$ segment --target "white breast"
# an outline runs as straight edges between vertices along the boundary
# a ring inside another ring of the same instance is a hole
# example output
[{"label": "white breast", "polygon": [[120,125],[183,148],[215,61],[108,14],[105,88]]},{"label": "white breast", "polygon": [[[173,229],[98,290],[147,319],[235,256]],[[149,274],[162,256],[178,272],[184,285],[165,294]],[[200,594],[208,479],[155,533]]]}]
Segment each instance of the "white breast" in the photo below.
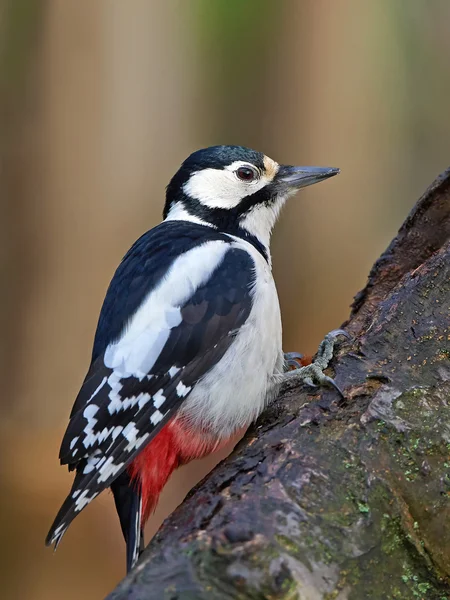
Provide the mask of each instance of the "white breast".
[{"label": "white breast", "polygon": [[270,398],[276,391],[273,376],[282,372],[283,365],[281,320],[278,296],[270,267],[258,251],[251,244],[233,236],[234,241],[233,246],[245,250],[251,255],[255,265],[256,276],[253,291],[253,307],[247,320],[240,330],[232,344],[223,357],[196,385],[182,407],[181,416],[198,427],[205,428],[222,437],[229,437],[238,429],[251,423],[261,412]]}]

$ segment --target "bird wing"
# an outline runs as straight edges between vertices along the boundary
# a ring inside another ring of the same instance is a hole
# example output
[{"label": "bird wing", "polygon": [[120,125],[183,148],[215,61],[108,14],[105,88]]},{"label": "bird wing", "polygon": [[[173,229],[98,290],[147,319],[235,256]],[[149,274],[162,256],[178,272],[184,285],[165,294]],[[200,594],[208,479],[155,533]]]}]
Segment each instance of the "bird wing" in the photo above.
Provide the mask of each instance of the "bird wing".
[{"label": "bird wing", "polygon": [[[125,320],[121,333],[100,351],[101,345],[94,346],[94,359],[76,401],[61,447],[61,462],[78,471],[72,489],[60,510],[47,538],[47,543],[58,542],[72,520],[86,505],[122,473],[134,458],[176,412],[197,381],[219,361],[230,346],[237,331],[245,322],[251,310],[254,278],[254,262],[247,252],[234,246],[231,239],[213,238],[199,245],[194,243],[191,249],[179,253],[146,294],[131,317]],[[135,287],[135,278],[145,279],[145,271],[130,268],[136,256],[129,253],[116,273],[105,300],[104,308],[111,316],[121,309],[108,296],[114,294],[116,277],[123,281],[127,269],[135,273],[134,277],[125,277],[132,292]],[[147,243],[147,252],[160,255],[161,263],[167,255],[163,245]],[[103,327],[100,320],[97,334]]]}]

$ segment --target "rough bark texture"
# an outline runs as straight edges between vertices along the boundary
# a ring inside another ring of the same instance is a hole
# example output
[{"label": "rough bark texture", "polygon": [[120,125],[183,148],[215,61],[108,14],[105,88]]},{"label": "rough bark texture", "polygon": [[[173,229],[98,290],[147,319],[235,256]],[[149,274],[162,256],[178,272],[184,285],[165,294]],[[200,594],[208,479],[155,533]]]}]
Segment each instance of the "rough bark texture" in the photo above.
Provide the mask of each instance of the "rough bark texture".
[{"label": "rough bark texture", "polygon": [[311,394],[302,389],[288,390],[265,412],[228,459],[221,463],[165,522],[135,569],[107,599],[111,600],[188,599],[328,599],[450,599],[450,168],[433,183],[416,205],[392,243],[372,269],[366,288],[358,294],[346,327],[354,337],[354,342],[342,344],[332,366],[337,383],[345,390],[346,400],[341,402],[332,389]]}]

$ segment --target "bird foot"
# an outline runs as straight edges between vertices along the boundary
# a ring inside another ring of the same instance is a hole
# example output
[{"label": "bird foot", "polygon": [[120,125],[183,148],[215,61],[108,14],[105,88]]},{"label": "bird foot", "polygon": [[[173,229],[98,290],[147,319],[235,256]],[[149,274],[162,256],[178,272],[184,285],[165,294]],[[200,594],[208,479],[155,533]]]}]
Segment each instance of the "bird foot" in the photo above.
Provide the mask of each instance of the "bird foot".
[{"label": "bird foot", "polygon": [[299,369],[302,365],[302,360],[304,357],[304,355],[296,352],[289,352],[284,354],[285,366],[285,370],[288,371],[292,369]]},{"label": "bird foot", "polygon": [[351,339],[350,335],[342,329],[336,329],[327,334],[321,343],[314,361],[310,364],[306,366],[300,366],[298,360],[302,359],[302,355],[297,353],[285,353],[285,358],[287,370],[282,376],[281,383],[294,383],[301,382],[315,388],[321,386],[333,387],[340,395],[343,399],[345,397],[342,391],[333,379],[322,372],[328,367],[333,355],[335,346],[340,336]]}]

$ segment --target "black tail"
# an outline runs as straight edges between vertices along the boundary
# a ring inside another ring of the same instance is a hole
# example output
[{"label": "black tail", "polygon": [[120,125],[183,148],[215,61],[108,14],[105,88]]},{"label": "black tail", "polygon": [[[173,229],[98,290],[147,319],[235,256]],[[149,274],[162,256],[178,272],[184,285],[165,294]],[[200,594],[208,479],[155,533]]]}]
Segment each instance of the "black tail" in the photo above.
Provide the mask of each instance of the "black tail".
[{"label": "black tail", "polygon": [[113,493],[117,512],[120,520],[121,527],[127,546],[126,552],[127,572],[131,570],[137,561],[144,548],[144,543],[143,530],[141,526],[142,503],[140,493],[135,487],[128,474],[125,470],[111,485],[111,489]]}]

